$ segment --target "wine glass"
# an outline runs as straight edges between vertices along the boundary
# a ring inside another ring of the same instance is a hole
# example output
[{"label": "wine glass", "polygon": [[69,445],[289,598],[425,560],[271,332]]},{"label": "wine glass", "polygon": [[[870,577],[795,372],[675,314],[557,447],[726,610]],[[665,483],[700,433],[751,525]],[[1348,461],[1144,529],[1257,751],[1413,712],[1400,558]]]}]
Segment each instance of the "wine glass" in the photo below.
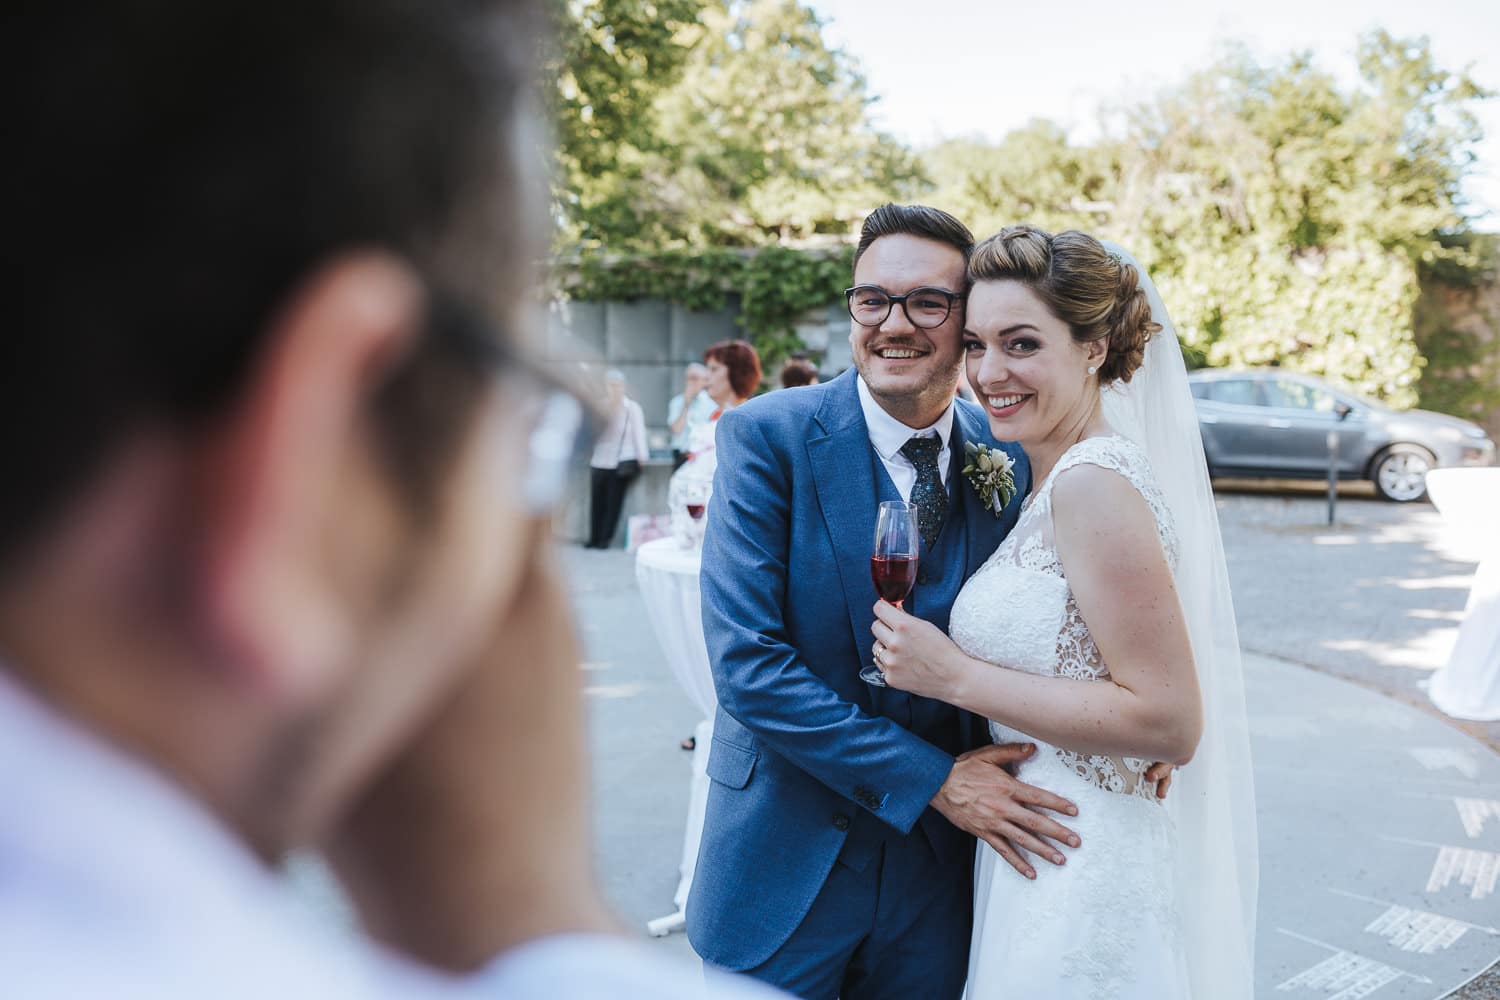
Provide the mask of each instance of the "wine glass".
[{"label": "wine glass", "polygon": [[[920,539],[916,505],[899,501],[887,501],[880,504],[871,559],[871,573],[875,588],[881,599],[899,608],[912,589],[917,577]],[[859,671],[861,679],[875,686],[885,686],[884,676],[878,666],[871,664]]]},{"label": "wine glass", "polygon": [[692,546],[696,547],[702,544],[707,505],[712,493],[712,485],[710,481],[698,479],[687,479],[683,484],[681,495],[681,502],[691,522],[688,531]]}]

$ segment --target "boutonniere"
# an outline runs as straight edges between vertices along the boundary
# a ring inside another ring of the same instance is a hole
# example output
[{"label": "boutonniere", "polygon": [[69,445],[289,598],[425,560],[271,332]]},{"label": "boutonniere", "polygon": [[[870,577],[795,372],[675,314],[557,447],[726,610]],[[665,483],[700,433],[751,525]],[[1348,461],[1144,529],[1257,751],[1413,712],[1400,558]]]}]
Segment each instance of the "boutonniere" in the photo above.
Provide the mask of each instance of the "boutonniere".
[{"label": "boutonniere", "polygon": [[985,445],[966,442],[965,449],[968,462],[962,471],[978,495],[982,503],[998,518],[1015,495],[1016,491],[1013,474],[1014,459],[1002,450],[992,449]]}]

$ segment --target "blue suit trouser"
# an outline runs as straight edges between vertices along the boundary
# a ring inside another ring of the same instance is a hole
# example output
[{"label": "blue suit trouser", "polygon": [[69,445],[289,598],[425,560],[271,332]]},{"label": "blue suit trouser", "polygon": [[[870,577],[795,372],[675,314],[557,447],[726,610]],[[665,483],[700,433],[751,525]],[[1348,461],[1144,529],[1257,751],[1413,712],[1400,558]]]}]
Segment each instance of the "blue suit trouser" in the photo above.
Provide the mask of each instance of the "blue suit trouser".
[{"label": "blue suit trouser", "polygon": [[906,836],[893,835],[882,842],[876,855],[859,871],[840,856],[802,923],[767,961],[742,973],[808,1000],[895,1000],[959,998],[966,978],[972,921],[973,875],[972,857],[944,865],[935,860],[921,832]]}]

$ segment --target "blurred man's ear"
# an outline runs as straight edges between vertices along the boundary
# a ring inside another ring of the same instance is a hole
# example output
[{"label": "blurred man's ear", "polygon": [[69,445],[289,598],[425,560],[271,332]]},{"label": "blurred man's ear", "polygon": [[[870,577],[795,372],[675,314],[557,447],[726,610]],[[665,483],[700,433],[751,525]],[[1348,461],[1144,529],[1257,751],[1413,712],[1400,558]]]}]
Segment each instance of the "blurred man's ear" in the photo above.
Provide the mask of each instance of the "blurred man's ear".
[{"label": "blurred man's ear", "polygon": [[400,517],[372,466],[371,400],[385,375],[415,339],[422,314],[423,291],[414,274],[396,259],[373,253],[340,258],[312,276],[275,318],[239,398],[205,449],[199,505],[197,578],[205,637],[215,654],[264,697],[291,705],[309,703],[338,679],[342,665],[350,660],[359,627],[357,585],[377,586],[374,580],[360,580],[359,566],[338,565],[353,558],[378,568],[383,549],[399,541]]}]

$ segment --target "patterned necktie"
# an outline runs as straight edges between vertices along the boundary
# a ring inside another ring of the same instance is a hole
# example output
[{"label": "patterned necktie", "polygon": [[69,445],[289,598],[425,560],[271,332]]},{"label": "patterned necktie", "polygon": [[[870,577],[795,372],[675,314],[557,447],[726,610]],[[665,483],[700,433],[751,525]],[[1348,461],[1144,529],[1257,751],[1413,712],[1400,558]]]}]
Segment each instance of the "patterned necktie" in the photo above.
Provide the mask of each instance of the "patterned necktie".
[{"label": "patterned necktie", "polygon": [[909,499],[918,507],[918,524],[924,547],[930,549],[940,533],[948,509],[949,497],[943,485],[938,466],[938,458],[943,443],[939,437],[912,437],[899,449],[916,467],[916,480]]}]

